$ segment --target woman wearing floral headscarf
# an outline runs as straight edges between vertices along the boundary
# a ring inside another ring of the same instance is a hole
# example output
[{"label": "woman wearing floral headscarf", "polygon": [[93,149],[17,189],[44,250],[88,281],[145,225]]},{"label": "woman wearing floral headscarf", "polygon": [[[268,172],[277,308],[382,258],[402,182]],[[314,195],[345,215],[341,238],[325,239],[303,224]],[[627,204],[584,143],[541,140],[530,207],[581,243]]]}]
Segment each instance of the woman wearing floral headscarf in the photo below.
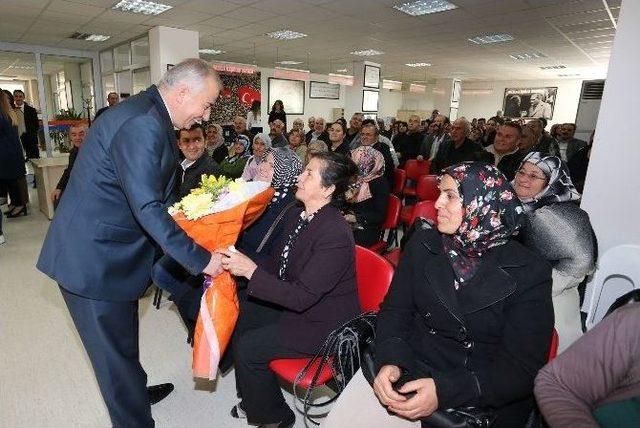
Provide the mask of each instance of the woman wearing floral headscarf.
[{"label": "woman wearing floral headscarf", "polygon": [[516,193],[522,202],[526,213],[521,234],[523,243],[546,258],[553,268],[553,300],[555,315],[555,325],[560,339],[559,350],[564,350],[582,335],[578,287],[585,277],[594,270],[597,250],[597,242],[587,213],[578,207],[580,195],[573,185],[566,165],[557,156],[545,156],[538,152],[532,152],[525,157],[516,174],[513,182]]},{"label": "woman wearing floral headscarf", "polygon": [[464,162],[445,169],[439,183],[441,193],[436,203],[438,214],[437,230],[428,227],[418,228],[409,240],[377,319],[375,354],[377,375],[373,384],[374,394],[363,392],[369,387],[361,373],[354,376],[322,426],[331,427],[389,427],[428,424],[428,417],[436,410],[467,407],[491,409],[496,417],[493,427],[523,427],[533,407],[533,381],[538,370],[545,364],[553,330],[553,309],[551,301],[551,268],[543,259],[511,238],[518,229],[522,214],[522,207],[506,178],[493,165]]},{"label": "woman wearing floral headscarf", "polygon": [[382,232],[381,225],[385,218],[390,192],[388,181],[384,177],[385,162],[381,152],[369,146],[362,146],[350,152],[352,159],[358,168],[358,178],[353,190],[348,194],[348,203],[345,218],[352,227],[356,244],[367,247],[372,245],[378,241]]},{"label": "woman wearing floral headscarf", "polygon": [[230,154],[224,160],[221,164],[222,175],[228,178],[240,178],[249,157],[249,153],[248,149],[250,144],[248,137],[242,135],[238,135],[236,141],[233,146]]}]

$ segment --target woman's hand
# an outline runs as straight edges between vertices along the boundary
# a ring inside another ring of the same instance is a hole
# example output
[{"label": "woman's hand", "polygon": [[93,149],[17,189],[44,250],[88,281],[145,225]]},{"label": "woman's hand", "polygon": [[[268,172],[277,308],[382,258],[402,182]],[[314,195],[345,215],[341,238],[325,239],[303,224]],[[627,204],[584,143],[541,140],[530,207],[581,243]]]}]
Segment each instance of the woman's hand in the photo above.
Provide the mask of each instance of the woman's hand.
[{"label": "woman's hand", "polygon": [[394,365],[385,365],[380,370],[374,381],[373,389],[379,401],[385,406],[391,406],[391,404],[400,404],[406,401],[406,397],[399,394],[393,389],[393,384],[401,377],[401,371],[399,367]]},{"label": "woman's hand", "polygon": [[224,256],[222,259],[222,267],[233,275],[245,277],[250,280],[257,267],[257,265],[247,256],[237,251],[233,251],[227,249],[216,251],[220,253]]},{"label": "woman's hand", "polygon": [[391,403],[388,408],[391,412],[408,419],[413,420],[421,419],[430,415],[438,408],[438,402],[435,383],[432,378],[424,378],[408,382],[401,387],[398,391],[404,394],[415,392],[415,395],[409,399],[401,403]]}]

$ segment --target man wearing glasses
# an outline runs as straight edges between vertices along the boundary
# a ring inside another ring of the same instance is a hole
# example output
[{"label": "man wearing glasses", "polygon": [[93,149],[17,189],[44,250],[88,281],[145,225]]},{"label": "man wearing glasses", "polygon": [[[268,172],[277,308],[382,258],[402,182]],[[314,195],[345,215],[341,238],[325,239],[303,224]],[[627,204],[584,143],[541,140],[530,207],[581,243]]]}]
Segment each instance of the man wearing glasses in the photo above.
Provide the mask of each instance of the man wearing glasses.
[{"label": "man wearing glasses", "polygon": [[166,384],[148,391],[146,387],[147,376],[139,361],[138,332],[138,300],[149,286],[157,248],[161,248],[192,274],[206,273],[215,276],[220,270],[220,256],[209,252],[196,244],[180,229],[167,212],[167,207],[173,202],[178,158],[174,128],[188,128],[209,118],[211,108],[219,94],[221,83],[216,73],[207,62],[197,59],[188,59],[168,70],[159,83],[113,107],[109,113],[110,120],[97,120],[90,130],[72,171],[68,184],[45,239],[37,267],[57,282],[92,365],[114,427],[153,427],[150,405],[165,397],[173,386]]}]

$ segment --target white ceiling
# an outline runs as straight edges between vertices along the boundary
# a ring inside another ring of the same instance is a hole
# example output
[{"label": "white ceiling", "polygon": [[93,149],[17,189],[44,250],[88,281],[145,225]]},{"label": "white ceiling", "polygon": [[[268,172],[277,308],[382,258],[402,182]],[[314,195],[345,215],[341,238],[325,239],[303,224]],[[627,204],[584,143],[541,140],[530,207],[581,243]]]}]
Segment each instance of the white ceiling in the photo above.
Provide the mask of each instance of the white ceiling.
[{"label": "white ceiling", "polygon": [[[231,61],[273,67],[277,59],[304,61],[300,68],[309,68],[311,72],[324,74],[344,68],[352,70],[352,62],[361,60],[348,52],[369,48],[384,51],[384,55],[367,58],[382,65],[382,77],[406,81],[430,80],[437,77],[459,77],[465,80],[480,79],[498,80],[558,78],[558,74],[580,73],[581,77],[605,74],[616,28],[607,10],[617,19],[621,0],[450,0],[459,7],[451,11],[411,18],[391,7],[407,0],[157,0],[175,6],[171,10],[153,17],[110,10],[117,0],[0,0],[0,41],[80,49],[100,50],[144,34],[153,26],[162,25],[198,31],[200,35],[200,47],[223,49],[227,53],[214,56],[204,55],[204,59]],[[515,41],[492,45],[476,45],[467,40],[474,36],[504,32],[514,35]],[[306,33],[309,37],[288,41],[277,41],[263,34],[284,28]],[[111,35],[108,41],[99,43],[68,39],[75,31]],[[529,61],[517,61],[507,55],[532,51],[541,52],[548,57]],[[429,62],[432,67],[416,69],[405,66],[408,62]],[[567,65],[565,70],[540,70],[540,65]]]}]

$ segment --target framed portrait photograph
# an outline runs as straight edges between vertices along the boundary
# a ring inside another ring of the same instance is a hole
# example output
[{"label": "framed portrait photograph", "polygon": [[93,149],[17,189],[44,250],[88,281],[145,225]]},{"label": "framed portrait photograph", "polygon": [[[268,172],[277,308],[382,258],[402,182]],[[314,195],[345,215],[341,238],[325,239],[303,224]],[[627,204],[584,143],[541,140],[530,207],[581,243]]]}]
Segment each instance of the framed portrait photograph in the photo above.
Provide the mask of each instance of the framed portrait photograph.
[{"label": "framed portrait photograph", "polygon": [[541,88],[506,88],[503,101],[503,115],[508,118],[543,118],[548,120],[552,119],[555,102],[557,98],[557,87],[545,87]]},{"label": "framed portrait photograph", "polygon": [[375,66],[365,64],[364,69],[364,81],[363,86],[365,87],[379,89],[380,87],[380,68]]},{"label": "framed portrait photograph", "polygon": [[315,81],[309,81],[309,98],[318,99],[331,99],[336,100],[340,98],[340,85],[338,84]]},{"label": "framed portrait photograph", "polygon": [[305,81],[299,80],[282,79],[270,77],[268,80],[268,105],[270,109],[276,100],[281,100],[284,105],[284,109],[287,114],[304,114],[305,92]]},{"label": "framed portrait photograph", "polygon": [[368,90],[363,90],[363,94],[362,109],[363,112],[378,112],[379,93],[378,91]]}]

